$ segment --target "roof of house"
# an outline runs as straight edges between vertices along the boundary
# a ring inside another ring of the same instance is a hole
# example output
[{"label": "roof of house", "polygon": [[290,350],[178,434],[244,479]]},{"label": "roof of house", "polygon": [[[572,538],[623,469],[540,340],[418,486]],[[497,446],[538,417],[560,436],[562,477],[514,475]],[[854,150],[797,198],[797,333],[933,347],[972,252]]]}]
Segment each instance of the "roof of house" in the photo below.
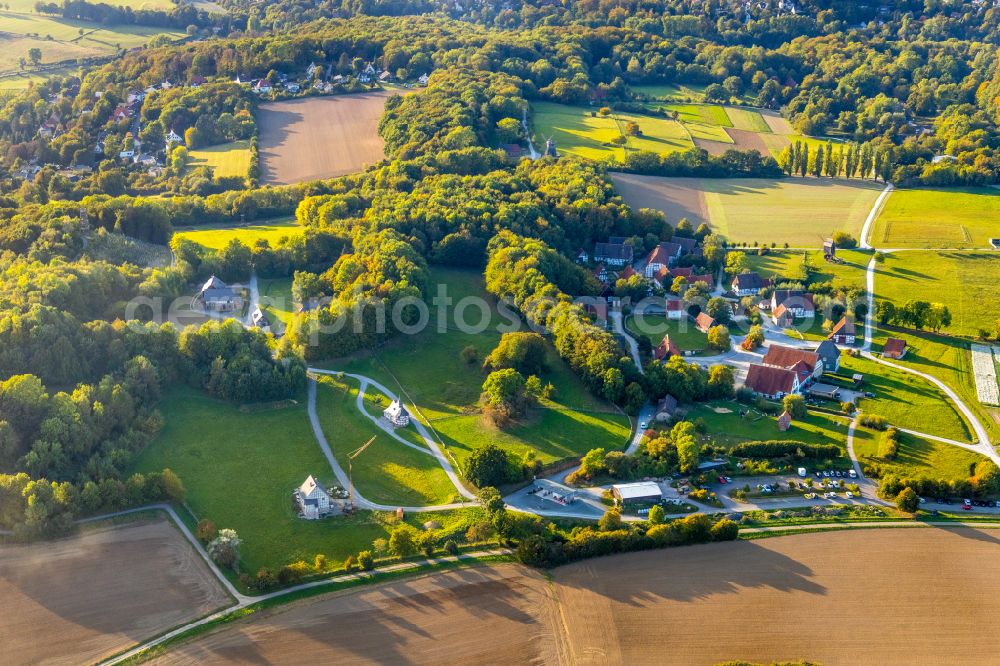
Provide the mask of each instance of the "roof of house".
[{"label": "roof of house", "polygon": [[251,315],[251,319],[254,325],[261,327],[268,325],[268,320],[265,314],[258,305],[254,310]]},{"label": "roof of house", "polygon": [[775,395],[779,393],[790,393],[795,386],[796,374],[792,371],[784,368],[766,365],[750,364],[745,382],[745,386],[758,393],[765,395]]},{"label": "roof of house", "polygon": [[680,246],[684,253],[689,253],[693,251],[698,244],[697,239],[693,238],[680,237],[674,236],[672,242]]},{"label": "roof of house", "polygon": [[612,486],[614,490],[623,500],[636,499],[643,499],[651,497],[662,497],[662,491],[657,483],[650,481],[641,481],[639,482],[620,484],[616,484]]},{"label": "roof of house", "polygon": [[838,335],[851,336],[856,336],[856,327],[853,319],[846,316],[844,316],[832,329],[829,337],[833,337]]},{"label": "roof of house", "polygon": [[839,348],[830,340],[824,340],[819,345],[814,352],[826,361],[834,361],[840,357],[841,353]]},{"label": "roof of house", "polygon": [[621,279],[627,279],[632,276],[636,274],[636,272],[631,265],[628,265],[619,273],[618,278]]},{"label": "roof of house", "polygon": [[764,287],[764,282],[760,275],[753,272],[737,274],[733,280],[733,284],[737,290],[754,289],[760,289]]},{"label": "roof of house", "polygon": [[695,320],[697,327],[707,329],[716,325],[716,321],[711,316],[704,312],[700,312]]},{"label": "roof of house", "polygon": [[792,418],[789,412],[786,409],[777,419],[779,423],[785,423],[787,424],[792,422]]},{"label": "roof of house", "polygon": [[212,289],[222,289],[228,286],[213,274],[204,284],[201,289],[202,292]]},{"label": "roof of house", "polygon": [[671,394],[667,394],[657,402],[657,412],[660,413],[664,412],[671,413],[678,407],[678,401]]},{"label": "roof of house", "polygon": [[690,278],[694,273],[694,269],[691,267],[676,267],[670,269],[670,274],[675,277],[681,277]]},{"label": "roof of house", "polygon": [[888,353],[893,353],[898,354],[905,351],[907,344],[906,340],[897,338],[889,337],[885,343],[883,349],[883,354]]},{"label": "roof of house", "polygon": [[658,361],[672,355],[680,356],[680,349],[669,339],[669,335],[665,335],[663,339],[654,351],[654,356]]},{"label": "roof of house", "polygon": [[764,365],[774,366],[788,369],[792,369],[799,363],[804,363],[810,373],[814,370],[820,357],[816,352],[773,344],[772,343],[763,359]]},{"label": "roof of house", "polygon": [[680,254],[681,246],[676,243],[668,242],[664,243],[660,243],[649,253],[647,260],[647,264],[660,264],[667,265],[671,259],[678,257]]},{"label": "roof of house", "polygon": [[666,309],[668,312],[673,311],[680,311],[684,310],[684,301],[677,299],[667,299],[665,302]]},{"label": "roof of house", "polygon": [[405,407],[403,407],[399,400],[393,400],[389,406],[382,412],[387,416],[393,418],[397,418],[401,416],[408,416],[408,413]]},{"label": "roof of house", "polygon": [[801,307],[806,311],[810,311],[814,310],[813,295],[800,290],[775,290],[772,299],[776,305],[785,304],[786,308]]},{"label": "roof of house", "polygon": [[689,283],[701,282],[706,284],[712,286],[714,282],[714,277],[710,274],[704,274],[700,275],[693,275],[688,278]]},{"label": "roof of house", "polygon": [[305,498],[310,497],[314,492],[318,491],[322,494],[327,494],[325,489],[316,481],[311,474],[301,485],[298,489],[298,492]]},{"label": "roof of house", "polygon": [[632,246],[621,243],[607,243],[599,242],[595,244],[594,256],[601,259],[631,261],[634,255]]}]

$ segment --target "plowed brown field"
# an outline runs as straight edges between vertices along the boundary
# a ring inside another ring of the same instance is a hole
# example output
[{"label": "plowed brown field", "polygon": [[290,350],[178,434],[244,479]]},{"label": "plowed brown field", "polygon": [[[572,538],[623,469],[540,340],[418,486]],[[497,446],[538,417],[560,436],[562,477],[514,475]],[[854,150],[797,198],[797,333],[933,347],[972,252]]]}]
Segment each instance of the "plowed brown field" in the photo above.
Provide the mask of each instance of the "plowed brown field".
[{"label": "plowed brown field", "polygon": [[258,116],[261,179],[264,184],[286,184],[334,177],[356,172],[384,158],[384,143],[376,131],[386,100],[392,93],[382,91],[370,93],[306,98],[261,105]]},{"label": "plowed brown field", "polygon": [[5,666],[17,664],[80,664],[94,662],[151,637],[164,630],[203,615],[228,603],[229,597],[185,538],[169,522],[156,521],[98,529],[57,541],[32,544],[0,546],[0,659]]},{"label": "plowed brown field", "polygon": [[805,534],[755,541],[707,545],[595,559],[554,570],[552,582],[530,570],[514,565],[450,572],[338,596],[300,602],[224,628],[161,657],[159,663],[218,663],[637,664],[714,664],[731,658],[758,661],[805,659],[825,664],[992,664],[1000,652],[1000,634],[989,629],[1000,608],[1000,531],[938,528],[862,530]]}]

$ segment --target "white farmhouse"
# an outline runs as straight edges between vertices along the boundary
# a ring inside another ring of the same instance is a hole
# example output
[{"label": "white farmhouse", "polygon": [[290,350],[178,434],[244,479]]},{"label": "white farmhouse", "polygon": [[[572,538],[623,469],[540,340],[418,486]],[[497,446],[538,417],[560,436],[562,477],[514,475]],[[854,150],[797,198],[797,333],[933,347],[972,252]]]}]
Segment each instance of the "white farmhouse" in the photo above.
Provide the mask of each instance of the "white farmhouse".
[{"label": "white farmhouse", "polygon": [[409,423],[410,417],[406,409],[401,404],[399,400],[395,400],[383,411],[383,415],[394,427],[406,427]]},{"label": "white farmhouse", "polygon": [[295,490],[293,494],[303,517],[312,520],[317,519],[329,513],[331,509],[330,497],[326,490],[310,475],[299,488]]}]

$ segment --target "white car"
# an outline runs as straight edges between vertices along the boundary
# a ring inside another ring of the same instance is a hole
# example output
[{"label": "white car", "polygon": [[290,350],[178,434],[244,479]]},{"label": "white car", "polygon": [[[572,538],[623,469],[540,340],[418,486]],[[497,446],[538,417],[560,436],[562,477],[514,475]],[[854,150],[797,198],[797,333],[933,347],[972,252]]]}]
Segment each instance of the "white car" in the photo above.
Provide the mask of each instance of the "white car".
[{"label": "white car", "polygon": [[648,427],[648,423],[646,421],[642,421],[639,425],[640,429],[645,429]]},{"label": "white car", "polygon": [[854,498],[854,494],[850,491],[847,491],[846,494],[847,499],[852,499]]}]

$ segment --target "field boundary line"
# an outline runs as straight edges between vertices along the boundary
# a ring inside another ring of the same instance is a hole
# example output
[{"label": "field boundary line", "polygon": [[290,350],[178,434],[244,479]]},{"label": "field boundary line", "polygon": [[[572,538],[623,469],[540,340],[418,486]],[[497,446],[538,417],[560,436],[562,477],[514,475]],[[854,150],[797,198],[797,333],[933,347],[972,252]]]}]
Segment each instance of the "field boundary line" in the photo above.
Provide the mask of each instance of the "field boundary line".
[{"label": "field boundary line", "polygon": [[888,197],[894,189],[893,183],[886,183],[884,188],[875,201],[863,225],[860,236],[860,249],[874,249],[869,240],[875,221],[880,214]]}]

